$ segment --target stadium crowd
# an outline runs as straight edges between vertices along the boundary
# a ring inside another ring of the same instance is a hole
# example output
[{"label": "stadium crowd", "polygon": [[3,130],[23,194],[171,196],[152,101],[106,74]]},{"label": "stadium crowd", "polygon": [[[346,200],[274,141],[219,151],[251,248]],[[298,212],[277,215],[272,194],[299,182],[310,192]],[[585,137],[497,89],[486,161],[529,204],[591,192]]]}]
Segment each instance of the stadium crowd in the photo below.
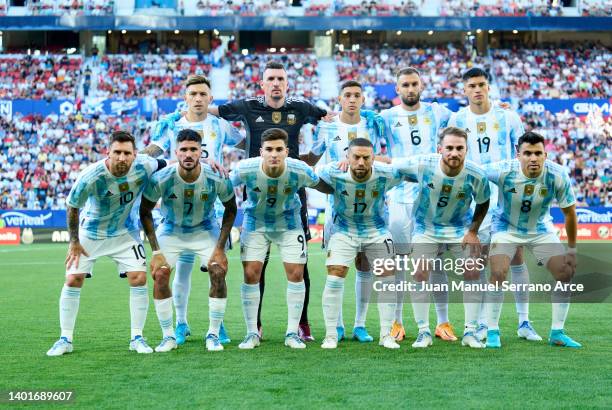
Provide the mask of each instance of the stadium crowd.
[{"label": "stadium crowd", "polygon": [[0,98],[9,99],[23,98],[34,99],[44,99],[48,100],[62,98],[75,97],[79,78],[81,74],[82,60],[80,56],[57,55],[37,56],[18,54],[0,55]]},{"label": "stadium crowd", "polygon": [[27,4],[29,12],[34,15],[61,15],[68,14],[79,15],[83,14],[92,15],[102,15],[113,14],[114,10],[114,0],[29,0]]},{"label": "stadium crowd", "polygon": [[317,99],[320,93],[316,58],[313,53],[307,52],[299,54],[251,54],[247,55],[235,54],[231,56],[229,95],[229,100],[264,95],[259,84],[266,62],[272,60],[278,60],[285,65],[287,71],[290,91],[293,96],[309,99]]},{"label": "stadium crowd", "polygon": [[200,60],[195,56],[172,55],[174,54],[160,55],[128,54],[124,55],[108,55],[101,58],[100,69],[97,91],[94,97],[117,98],[151,97],[164,98],[173,98],[180,93],[185,78],[192,74],[203,75],[207,76],[211,69],[211,65]]},{"label": "stadium crowd", "polygon": [[554,47],[533,50],[529,49],[497,50],[492,51],[492,67],[501,95],[523,98],[608,98],[612,92],[612,51],[605,46],[582,44],[572,48],[562,49]]}]

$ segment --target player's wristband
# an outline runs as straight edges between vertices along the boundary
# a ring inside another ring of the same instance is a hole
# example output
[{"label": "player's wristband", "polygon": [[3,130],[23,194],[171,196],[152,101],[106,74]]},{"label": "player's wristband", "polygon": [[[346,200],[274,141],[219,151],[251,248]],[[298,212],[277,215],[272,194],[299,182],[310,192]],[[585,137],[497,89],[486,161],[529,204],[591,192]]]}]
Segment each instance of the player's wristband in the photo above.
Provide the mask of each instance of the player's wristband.
[{"label": "player's wristband", "polygon": [[153,257],[154,256],[163,254],[162,253],[162,251],[160,250],[156,250],[152,252]]},{"label": "player's wristband", "polygon": [[571,248],[568,248],[567,253],[569,254],[576,255],[577,251],[575,247],[573,248],[569,247]]}]

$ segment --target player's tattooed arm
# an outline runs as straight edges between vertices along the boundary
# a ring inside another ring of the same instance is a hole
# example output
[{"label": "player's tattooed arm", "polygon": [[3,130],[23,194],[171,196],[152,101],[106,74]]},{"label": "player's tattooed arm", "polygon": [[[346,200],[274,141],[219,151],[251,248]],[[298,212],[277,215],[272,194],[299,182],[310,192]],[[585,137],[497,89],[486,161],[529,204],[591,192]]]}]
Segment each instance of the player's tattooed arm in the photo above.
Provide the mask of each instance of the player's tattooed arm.
[{"label": "player's tattooed arm", "polygon": [[[230,200],[223,202],[224,210],[220,234],[215,248],[208,262],[208,270],[210,274],[211,280],[211,291],[210,295],[213,297],[225,297],[226,293],[224,281],[218,281],[220,272],[224,275],[228,270],[228,264],[225,252],[225,246],[230,236],[231,230],[233,226],[237,212],[237,207],[235,197],[234,195]],[[213,286],[215,290],[213,293]],[[222,292],[218,294],[215,292]]]},{"label": "player's tattooed arm", "polygon": [[158,146],[154,144],[149,144],[142,152],[142,153],[150,156],[155,158],[158,157],[164,153],[163,149]]},{"label": "player's tattooed arm", "polygon": [[488,199],[487,201],[476,205],[472,222],[469,228],[469,231],[477,233],[488,211],[490,202]]},{"label": "player's tattooed arm", "polygon": [[157,251],[160,249],[156,235],[155,230],[152,213],[152,211],[155,206],[155,202],[150,201],[143,197],[142,198],[141,203],[139,211],[141,223],[143,227],[145,234],[149,241],[152,251]]},{"label": "player's tattooed arm", "polygon": [[81,255],[89,256],[80,243],[79,238],[79,208],[74,208],[69,206],[67,210],[67,218],[70,240],[68,251],[65,262],[67,270],[69,270],[71,266],[78,267],[79,261]]},{"label": "player's tattooed arm", "polygon": [[334,190],[332,186],[331,186],[321,179],[320,178],[318,184],[313,187],[312,188],[325,194],[333,194]]}]

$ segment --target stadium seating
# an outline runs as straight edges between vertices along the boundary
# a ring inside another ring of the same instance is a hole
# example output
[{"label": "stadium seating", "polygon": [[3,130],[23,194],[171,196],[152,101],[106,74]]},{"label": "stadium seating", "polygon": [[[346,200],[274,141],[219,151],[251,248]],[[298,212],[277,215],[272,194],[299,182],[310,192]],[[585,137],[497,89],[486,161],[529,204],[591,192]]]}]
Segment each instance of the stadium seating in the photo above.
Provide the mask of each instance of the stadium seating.
[{"label": "stadium seating", "polygon": [[315,55],[311,53],[302,53],[298,54],[250,54],[246,56],[239,54],[232,55],[231,60],[231,66],[230,70],[231,74],[229,100],[234,99],[262,95],[262,91],[259,85],[265,64],[271,60],[278,60],[286,66],[291,94],[295,96],[310,99],[316,99],[319,94],[319,81],[317,69],[317,63]]},{"label": "stadium seating", "polygon": [[114,0],[40,0],[38,1],[32,1],[28,2],[28,11],[34,15],[48,15],[81,14],[102,15],[113,14],[114,10]]},{"label": "stadium seating", "polygon": [[600,46],[581,45],[570,49],[551,48],[535,50],[524,49],[514,50],[493,50],[491,55],[493,64],[493,73],[497,80],[501,95],[510,97],[533,98],[608,98],[612,91],[612,70],[610,63],[612,56],[610,49]]},{"label": "stadium seating", "polygon": [[77,83],[81,72],[82,58],[78,56],[56,55],[41,55],[37,56],[18,54],[0,55],[0,98],[16,99],[14,98],[47,99],[75,97]]},{"label": "stadium seating", "polygon": [[131,55],[106,55],[101,60],[101,70],[98,83],[98,88],[93,96],[112,98],[120,97],[125,98],[150,96],[157,97],[174,98],[181,93],[184,80],[189,74],[209,75],[211,65],[199,60],[197,56],[185,55]]}]

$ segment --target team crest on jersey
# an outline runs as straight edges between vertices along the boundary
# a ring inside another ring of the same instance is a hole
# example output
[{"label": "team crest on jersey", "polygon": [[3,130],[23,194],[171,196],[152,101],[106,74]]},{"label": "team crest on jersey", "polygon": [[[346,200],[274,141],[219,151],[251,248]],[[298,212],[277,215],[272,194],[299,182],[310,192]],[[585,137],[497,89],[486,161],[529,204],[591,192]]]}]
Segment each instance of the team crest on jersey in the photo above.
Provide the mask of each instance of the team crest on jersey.
[{"label": "team crest on jersey", "polygon": [[212,139],[216,139],[217,135],[215,131],[211,131],[209,135],[209,138]]},{"label": "team crest on jersey", "polygon": [[184,197],[187,198],[192,198],[194,195],[194,190],[192,189],[185,189],[184,192]]},{"label": "team crest on jersey", "polygon": [[409,125],[412,126],[416,126],[418,122],[417,116],[415,115],[412,115],[408,116]]},{"label": "team crest on jersey", "polygon": [[457,194],[457,199],[461,200],[465,199],[466,195],[465,192],[462,191]]},{"label": "team crest on jersey", "polygon": [[203,201],[207,201],[208,199],[208,192],[201,192],[200,199]]},{"label": "team crest on jersey", "polygon": [[283,192],[284,192],[285,195],[287,195],[291,193],[292,192],[292,188],[290,186],[286,185]]},{"label": "team crest on jersey", "polygon": [[349,131],[348,134],[348,140],[350,141],[354,140],[357,136],[357,133],[354,131]]},{"label": "team crest on jersey", "polygon": [[377,198],[379,195],[379,191],[374,190],[373,192],[372,190],[372,198]]},{"label": "team crest on jersey", "polygon": [[481,122],[477,123],[477,132],[480,133],[485,133],[486,131],[486,123],[484,122]]},{"label": "team crest on jersey", "polygon": [[450,193],[452,190],[452,185],[443,185],[442,188],[442,192],[446,194]]},{"label": "team crest on jersey", "polygon": [[282,115],[281,112],[273,112],[272,115],[272,120],[275,124],[279,124],[280,123],[282,119]]},{"label": "team crest on jersey", "polygon": [[494,123],[493,127],[494,131],[499,132],[500,128],[500,124],[496,122],[497,123]]},{"label": "team crest on jersey", "polygon": [[296,118],[295,114],[291,113],[292,114],[288,114],[287,119],[287,123],[290,125],[294,125],[296,122]]},{"label": "team crest on jersey", "polygon": [[124,192],[129,190],[129,184],[128,182],[124,182],[124,183],[119,184],[119,188],[120,192]]},{"label": "team crest on jersey", "polygon": [[424,124],[429,125],[431,125],[432,122],[430,118],[429,117],[425,117],[423,120]]},{"label": "team crest on jersey", "polygon": [[356,190],[355,193],[355,197],[358,198],[364,198],[365,196],[365,190]]},{"label": "team crest on jersey", "polygon": [[277,186],[268,186],[268,194],[276,194],[277,192]]},{"label": "team crest on jersey", "polygon": [[528,184],[530,185],[525,185],[524,192],[525,195],[532,195],[534,193],[535,187],[534,185]]},{"label": "team crest on jersey", "polygon": [[545,197],[548,195],[548,189],[546,187],[542,187],[540,190],[540,196]]}]

